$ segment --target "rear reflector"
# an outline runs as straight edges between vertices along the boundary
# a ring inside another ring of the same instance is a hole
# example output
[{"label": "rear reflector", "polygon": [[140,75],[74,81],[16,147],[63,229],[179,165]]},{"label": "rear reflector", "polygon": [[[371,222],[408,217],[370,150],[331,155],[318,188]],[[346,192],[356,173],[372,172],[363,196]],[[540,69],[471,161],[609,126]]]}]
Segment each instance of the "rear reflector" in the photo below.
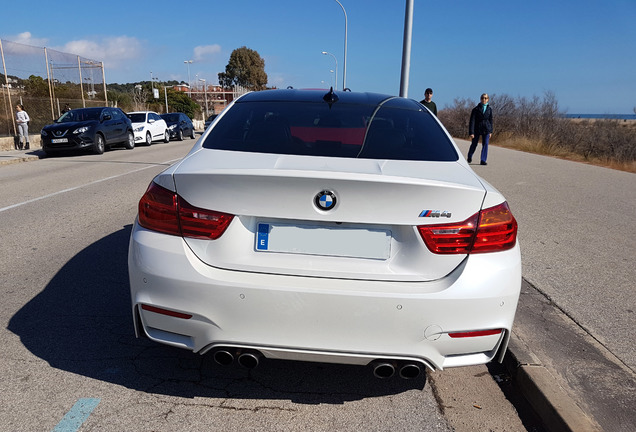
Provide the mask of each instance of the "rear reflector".
[{"label": "rear reflector", "polygon": [[449,333],[450,338],[464,338],[473,337],[488,336],[492,335],[501,334],[503,330],[501,329],[493,329],[491,330],[487,330],[467,332],[459,332]]},{"label": "rear reflector", "polygon": [[500,205],[483,210],[462,222],[436,225],[422,225],[417,227],[423,240],[431,252],[438,254],[463,254],[493,252],[511,249],[515,246],[517,234],[517,223],[510,210],[508,204],[505,202]]},{"label": "rear reflector", "polygon": [[144,228],[168,234],[192,238],[209,239],[213,240],[219,238],[225,231],[232,219],[233,215],[195,207],[191,205],[177,194],[152,182],[139,203],[139,224]]},{"label": "rear reflector", "polygon": [[143,304],[145,305],[140,305],[142,309],[147,311],[156,313],[173,317],[184,319],[191,319],[192,315],[178,312],[161,308],[156,307]]}]

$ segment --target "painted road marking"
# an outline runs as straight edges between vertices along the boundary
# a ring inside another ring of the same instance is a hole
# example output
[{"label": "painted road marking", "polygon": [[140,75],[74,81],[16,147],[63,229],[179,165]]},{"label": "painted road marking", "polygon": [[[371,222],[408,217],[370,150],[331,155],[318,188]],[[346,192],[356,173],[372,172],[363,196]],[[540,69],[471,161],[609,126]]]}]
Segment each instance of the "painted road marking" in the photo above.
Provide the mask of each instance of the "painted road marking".
[{"label": "painted road marking", "polygon": [[76,432],[83,424],[94,409],[100,402],[100,398],[82,398],[77,401],[71,409],[57,425],[51,432]]},{"label": "painted road marking", "polygon": [[62,190],[40,197],[32,199],[19,203],[2,208],[0,208],[0,212],[6,211],[14,208],[22,206],[27,204],[45,199],[61,194],[76,190],[82,188],[113,179],[135,173],[151,168],[155,168],[159,165],[169,165],[181,159],[176,159],[174,160],[168,161],[157,164],[155,164],[145,167],[121,174],[112,176],[74,187]]}]

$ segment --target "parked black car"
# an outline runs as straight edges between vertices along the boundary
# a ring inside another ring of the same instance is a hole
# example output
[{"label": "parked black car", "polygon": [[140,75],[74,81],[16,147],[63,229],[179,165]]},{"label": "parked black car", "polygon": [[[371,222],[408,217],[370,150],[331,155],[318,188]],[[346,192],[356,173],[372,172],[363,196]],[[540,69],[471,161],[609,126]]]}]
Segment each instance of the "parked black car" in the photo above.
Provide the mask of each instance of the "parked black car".
[{"label": "parked black car", "polygon": [[122,145],[127,149],[133,149],[135,145],[131,121],[121,109],[106,107],[95,107],[74,109],[65,113],[52,124],[45,126],[41,131],[41,140],[43,149],[47,155],[72,150],[91,150],[97,154],[102,154],[108,146]]},{"label": "parked black car", "polygon": [[177,139],[181,142],[184,138],[184,136],[188,136],[193,139],[196,137],[194,125],[189,117],[183,113],[178,112],[174,113],[168,113],[159,115],[166,121],[170,138],[171,139]]}]

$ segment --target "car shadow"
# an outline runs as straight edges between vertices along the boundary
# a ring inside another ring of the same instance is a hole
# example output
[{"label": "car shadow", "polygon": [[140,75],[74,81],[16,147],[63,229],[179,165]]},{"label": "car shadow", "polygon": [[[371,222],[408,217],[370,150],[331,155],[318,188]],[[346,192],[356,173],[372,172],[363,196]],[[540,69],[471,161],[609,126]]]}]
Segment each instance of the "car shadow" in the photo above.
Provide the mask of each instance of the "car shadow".
[{"label": "car shadow", "polygon": [[127,266],[127,252],[131,226],[127,226],[90,245],[67,262],[40,293],[19,310],[10,320],[8,329],[20,337],[21,342],[29,351],[55,368],[144,392],[189,398],[198,397],[248,399],[281,399],[304,404],[337,404],[372,397],[395,394],[414,389],[423,389],[426,381],[425,372],[413,380],[405,380],[395,377],[380,380],[374,377],[370,367],[263,359],[257,368],[248,370],[237,365],[221,366],[214,362],[211,355],[201,355],[185,350],[155,343],[147,339],[135,339],[133,330]]}]

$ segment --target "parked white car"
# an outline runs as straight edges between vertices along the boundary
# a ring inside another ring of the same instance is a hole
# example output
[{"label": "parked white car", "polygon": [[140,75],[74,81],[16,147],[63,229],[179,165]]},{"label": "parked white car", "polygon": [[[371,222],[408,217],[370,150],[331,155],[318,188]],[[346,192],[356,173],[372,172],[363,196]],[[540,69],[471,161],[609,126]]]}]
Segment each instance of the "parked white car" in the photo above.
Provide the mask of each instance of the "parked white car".
[{"label": "parked white car", "polygon": [[131,121],[133,126],[134,137],[135,143],[144,143],[149,146],[151,145],[153,141],[160,141],[169,142],[170,137],[166,122],[156,112],[148,111],[139,111],[137,112],[131,112],[127,114]]},{"label": "parked white car", "polygon": [[236,362],[245,367],[255,367],[262,358],[372,365],[376,377],[416,378],[425,367],[436,369],[481,364],[502,359],[508,344],[521,287],[521,260],[516,221],[503,195],[473,171],[439,120],[413,99],[365,93],[312,90],[270,90],[248,93],[233,101],[205,132],[185,158],[156,176],[139,202],[139,214],[132,230],[128,261],[135,332],[154,341],[211,355],[220,365]]}]

